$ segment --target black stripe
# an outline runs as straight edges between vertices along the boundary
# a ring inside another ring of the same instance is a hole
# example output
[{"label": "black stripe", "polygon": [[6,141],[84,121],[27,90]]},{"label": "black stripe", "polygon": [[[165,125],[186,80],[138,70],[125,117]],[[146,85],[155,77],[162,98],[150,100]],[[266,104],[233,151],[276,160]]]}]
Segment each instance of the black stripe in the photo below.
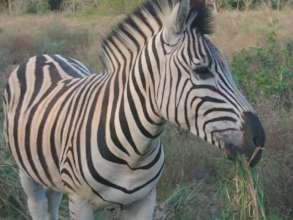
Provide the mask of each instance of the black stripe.
[{"label": "black stripe", "polygon": [[206,129],[206,126],[211,123],[220,122],[227,121],[231,122],[235,122],[236,124],[237,120],[236,119],[231,117],[226,116],[224,117],[219,117],[208,120],[204,122],[203,127],[203,131],[207,130]]},{"label": "black stripe", "polygon": [[[150,95],[149,100],[152,113],[156,115],[157,118],[158,116],[158,119],[162,120],[161,116],[159,112],[159,109],[158,111],[156,107],[155,109],[155,105],[157,104],[155,99],[154,101],[151,96],[152,93],[151,88],[152,87],[149,87],[149,91],[148,89]],[[160,126],[164,124],[166,122],[162,122],[161,121]]]},{"label": "black stripe", "polygon": [[213,112],[229,112],[233,114],[238,117],[240,116],[232,109],[230,108],[212,108],[210,109],[205,112],[204,112],[203,116],[207,116],[209,114]]},{"label": "black stripe", "polygon": [[18,129],[19,129],[18,125],[20,117],[20,113],[24,98],[25,93],[27,89],[26,84],[26,78],[25,74],[26,70],[26,63],[21,65],[20,65],[17,71],[17,77],[19,81],[20,85],[20,94],[16,108],[14,120],[13,130],[14,146],[16,151],[17,157],[22,169],[26,172],[27,175],[30,175],[29,174],[28,170],[23,161],[23,159],[20,152],[20,148],[18,140]]},{"label": "black stripe", "polygon": [[[125,23],[129,25],[131,28],[132,29],[138,32],[141,36],[142,37],[143,37],[145,43],[147,41],[147,37],[146,35],[136,23],[133,19],[134,18],[128,17],[125,21]],[[109,40],[111,39],[110,37]]]},{"label": "black stripe", "polygon": [[7,103],[7,104],[10,103],[11,99],[11,91],[10,86],[7,82],[5,90],[6,91]]},{"label": "black stripe", "polygon": [[80,73],[76,73],[78,72],[74,69],[67,63],[56,55],[52,55],[51,58],[57,62],[63,70],[64,72],[73,77],[77,78],[81,78],[81,77]]},{"label": "black stripe", "polygon": [[75,191],[74,187],[70,186],[72,185],[67,182],[68,181],[62,180],[62,182],[65,187],[66,188],[67,188],[73,192],[76,193],[76,189]]},{"label": "black stripe", "polygon": [[144,25],[148,27],[148,28],[152,33],[152,37],[155,33],[155,30],[153,28],[148,22],[148,17],[147,19],[141,11],[136,11],[138,12],[134,12],[134,16],[135,14],[139,20],[144,23]]},{"label": "black stripe", "polygon": [[141,133],[146,137],[150,139],[154,139],[158,136],[152,134],[148,131],[147,130],[143,125],[137,111],[135,103],[131,94],[130,88],[128,85],[127,90],[127,97],[131,112],[138,127]]},{"label": "black stripe", "polygon": [[91,74],[90,70],[85,66],[77,62],[78,61],[72,58],[67,57],[66,59],[75,67],[79,69],[77,70],[79,70],[86,75],[87,75]]},{"label": "black stripe", "polygon": [[[35,70],[34,74],[35,78],[35,84],[33,88],[34,88],[31,98],[29,102],[28,107],[30,107],[38,94],[39,94],[42,84],[43,86],[44,74],[43,70],[46,60],[44,56],[37,56],[36,59]],[[30,74],[32,74],[31,72]]]},{"label": "black stripe", "polygon": [[161,145],[156,156],[153,161],[150,162],[150,163],[140,167],[132,168],[132,170],[146,170],[150,169],[158,162],[162,155],[162,147]]},{"label": "black stripe", "polygon": [[130,131],[128,123],[126,118],[125,111],[124,97],[123,95],[121,103],[123,103],[124,104],[120,106],[119,113],[119,120],[122,130],[122,131],[128,142],[132,147],[136,154],[141,155],[141,154],[138,149],[134,141]]},{"label": "black stripe", "polygon": [[[153,68],[153,64],[152,64],[150,59],[149,48],[146,47],[145,50],[145,59],[147,64],[147,68],[151,78],[151,81],[152,85],[155,85],[155,81]],[[157,66],[156,65],[156,69],[159,70]]]},{"label": "black stripe", "polygon": [[159,4],[155,4],[155,2],[149,2],[151,3],[147,4],[144,6],[148,12],[149,12],[152,17],[153,18],[154,18],[160,28],[161,27],[163,26],[161,19],[158,14],[158,12],[154,6],[156,5],[159,10],[160,8]]},{"label": "black stripe", "polygon": [[[141,79],[140,81],[141,81],[144,91],[146,91],[146,85],[145,72],[143,68],[142,60],[142,56],[140,53],[139,57],[138,62],[137,66],[138,64],[138,69],[139,75]],[[132,75],[133,78],[134,76],[134,74],[135,68],[133,68]]]}]

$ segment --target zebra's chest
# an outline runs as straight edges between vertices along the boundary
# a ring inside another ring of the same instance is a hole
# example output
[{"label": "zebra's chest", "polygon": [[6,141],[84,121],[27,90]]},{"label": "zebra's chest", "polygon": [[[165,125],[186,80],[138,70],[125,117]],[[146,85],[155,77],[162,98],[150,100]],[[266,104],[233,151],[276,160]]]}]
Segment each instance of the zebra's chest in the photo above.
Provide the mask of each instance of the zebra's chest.
[{"label": "zebra's chest", "polygon": [[[95,206],[98,210],[110,204],[122,205],[131,203],[144,197],[156,186],[163,168],[164,158],[163,148],[157,147],[138,168],[130,167],[126,164],[121,164],[105,159],[99,152],[95,152],[95,149],[91,149],[91,154],[88,154],[86,147],[82,147],[82,149],[77,150],[72,147],[67,149],[67,153],[63,156],[60,168],[62,180],[67,192],[77,194]],[[79,156],[73,155],[77,152]],[[97,145],[95,148],[98,149]]]}]

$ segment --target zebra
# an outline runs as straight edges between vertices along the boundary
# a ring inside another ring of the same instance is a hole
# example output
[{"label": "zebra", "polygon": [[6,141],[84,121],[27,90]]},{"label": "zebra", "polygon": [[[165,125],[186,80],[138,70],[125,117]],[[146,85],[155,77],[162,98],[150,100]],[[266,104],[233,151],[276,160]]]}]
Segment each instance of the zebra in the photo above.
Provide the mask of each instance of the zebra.
[{"label": "zebra", "polygon": [[63,194],[67,194],[69,198],[70,219],[94,219],[94,211],[100,210],[106,207],[121,207],[121,218],[128,220],[153,220],[156,201],[156,187],[164,166],[164,152],[160,137],[168,121],[188,131],[222,150],[232,159],[239,153],[245,155],[253,167],[260,160],[265,141],[265,132],[255,111],[242,94],[233,80],[227,61],[207,36],[212,32],[211,15],[203,0],[149,0],[117,24],[102,43],[101,59],[104,67],[100,74],[92,74],[90,70],[78,60],[58,55],[43,54],[30,58],[11,73],[4,94],[5,128],[6,138],[18,167],[22,186],[28,198],[28,207],[33,220],[57,220],[60,202]]}]

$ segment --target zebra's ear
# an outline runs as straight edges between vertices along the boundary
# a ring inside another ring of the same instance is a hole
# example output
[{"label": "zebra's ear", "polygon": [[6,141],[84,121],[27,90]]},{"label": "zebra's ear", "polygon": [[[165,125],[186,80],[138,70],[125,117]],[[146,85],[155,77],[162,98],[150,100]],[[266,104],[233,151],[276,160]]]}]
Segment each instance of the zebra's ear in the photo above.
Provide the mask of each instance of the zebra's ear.
[{"label": "zebra's ear", "polygon": [[176,39],[178,35],[179,35],[184,31],[187,26],[187,20],[190,10],[190,0],[181,0],[175,5],[171,11],[169,17],[168,15],[168,20],[166,26],[166,31],[165,36],[169,42],[169,39],[172,43],[172,40]]}]

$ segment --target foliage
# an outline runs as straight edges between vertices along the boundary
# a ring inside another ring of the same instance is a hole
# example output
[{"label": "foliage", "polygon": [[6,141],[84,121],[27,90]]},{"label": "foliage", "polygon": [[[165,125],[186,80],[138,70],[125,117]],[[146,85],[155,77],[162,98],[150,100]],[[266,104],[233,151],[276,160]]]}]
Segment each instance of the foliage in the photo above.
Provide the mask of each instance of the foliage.
[{"label": "foliage", "polygon": [[293,79],[293,41],[289,41],[283,47],[277,40],[277,35],[275,31],[272,31],[267,34],[267,45],[265,46],[255,47],[243,50],[235,54],[232,61],[231,66],[234,76],[246,94],[251,100],[255,101],[257,96],[273,96],[277,100],[276,104],[280,104],[289,107],[292,105]]}]

